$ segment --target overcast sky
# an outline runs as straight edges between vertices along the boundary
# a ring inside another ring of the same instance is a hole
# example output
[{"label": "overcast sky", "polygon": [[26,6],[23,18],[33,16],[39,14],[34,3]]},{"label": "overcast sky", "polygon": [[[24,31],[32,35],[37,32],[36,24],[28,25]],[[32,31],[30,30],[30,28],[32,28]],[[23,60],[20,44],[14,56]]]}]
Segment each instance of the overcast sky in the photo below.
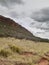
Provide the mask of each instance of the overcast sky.
[{"label": "overcast sky", "polygon": [[49,0],[0,0],[0,15],[1,13],[4,14],[10,14],[10,16],[15,16],[16,18],[16,14],[18,16],[19,15],[20,16],[24,15],[25,16],[30,16],[34,10],[35,11],[36,11],[43,8],[48,7],[49,7]]}]

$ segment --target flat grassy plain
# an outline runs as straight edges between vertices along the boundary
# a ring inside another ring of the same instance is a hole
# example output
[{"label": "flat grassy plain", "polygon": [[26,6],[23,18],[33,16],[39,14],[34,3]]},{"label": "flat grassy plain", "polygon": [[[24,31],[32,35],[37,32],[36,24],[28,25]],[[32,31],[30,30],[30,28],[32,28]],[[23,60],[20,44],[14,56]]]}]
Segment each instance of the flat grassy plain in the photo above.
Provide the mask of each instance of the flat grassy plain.
[{"label": "flat grassy plain", "polygon": [[[15,61],[25,62],[26,64],[26,62],[29,63],[33,63],[33,65],[36,65],[34,64],[38,63],[39,60],[43,57],[47,58],[49,61],[49,57],[48,59],[44,54],[48,52],[49,52],[49,43],[41,42],[36,42],[28,40],[22,39],[21,40],[19,39],[8,37],[4,38],[6,37],[0,37],[0,59],[5,59]],[[32,54],[22,54],[23,52],[31,52],[35,54],[30,55]],[[9,55],[6,54],[6,52],[7,50],[7,52]],[[1,53],[1,49],[3,52],[3,53]],[[17,51],[13,51],[13,49],[15,50]],[[14,45],[15,48],[13,48]],[[17,48],[18,50],[19,51],[16,50]],[[20,54],[19,52],[20,50]],[[11,49],[11,47],[12,47],[12,48]],[[7,56],[6,57],[6,55],[7,55]],[[5,52],[4,52],[4,51],[5,51]],[[21,52],[22,52],[22,53],[21,53]]]}]

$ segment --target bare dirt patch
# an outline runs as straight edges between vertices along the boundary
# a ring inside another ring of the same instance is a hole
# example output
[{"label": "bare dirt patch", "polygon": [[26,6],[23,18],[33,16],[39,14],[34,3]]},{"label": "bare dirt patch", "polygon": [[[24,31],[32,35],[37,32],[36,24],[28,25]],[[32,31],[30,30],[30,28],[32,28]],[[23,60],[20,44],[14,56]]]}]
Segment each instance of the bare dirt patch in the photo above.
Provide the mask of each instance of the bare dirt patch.
[{"label": "bare dirt patch", "polygon": [[48,65],[49,63],[47,59],[45,58],[41,58],[39,62],[39,65]]},{"label": "bare dirt patch", "polygon": [[25,55],[29,56],[33,55],[37,55],[37,53],[33,52],[23,51],[25,52],[20,53],[20,55]]}]

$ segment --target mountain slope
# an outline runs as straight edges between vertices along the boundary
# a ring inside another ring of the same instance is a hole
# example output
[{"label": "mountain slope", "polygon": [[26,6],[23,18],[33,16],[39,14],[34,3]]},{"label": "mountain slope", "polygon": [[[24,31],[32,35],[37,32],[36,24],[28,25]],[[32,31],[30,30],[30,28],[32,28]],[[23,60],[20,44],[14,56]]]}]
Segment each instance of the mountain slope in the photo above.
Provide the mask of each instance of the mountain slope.
[{"label": "mountain slope", "polygon": [[12,20],[8,18],[6,18],[2,16],[0,16],[0,36],[8,36],[21,38],[28,38],[30,35],[32,38],[32,34],[22,27],[18,24],[16,23]]},{"label": "mountain slope", "polygon": [[35,41],[42,41],[49,42],[49,40],[45,39],[43,39],[36,37],[27,30],[20,25],[14,22],[12,19],[8,18],[5,17],[0,15],[0,37],[13,37],[21,39],[27,39]]}]

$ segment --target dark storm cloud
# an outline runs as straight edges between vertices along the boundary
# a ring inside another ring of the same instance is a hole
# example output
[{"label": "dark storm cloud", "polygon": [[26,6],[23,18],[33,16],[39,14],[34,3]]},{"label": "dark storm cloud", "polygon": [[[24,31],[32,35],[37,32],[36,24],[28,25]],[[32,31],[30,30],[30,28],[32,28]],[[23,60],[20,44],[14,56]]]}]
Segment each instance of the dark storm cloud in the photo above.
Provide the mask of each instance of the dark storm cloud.
[{"label": "dark storm cloud", "polygon": [[4,6],[8,6],[14,4],[23,4],[23,1],[21,0],[0,0],[0,4]]},{"label": "dark storm cloud", "polygon": [[40,11],[34,13],[33,16],[31,16],[33,19],[39,22],[45,22],[49,21],[49,8],[43,8],[45,9],[41,9]]}]

